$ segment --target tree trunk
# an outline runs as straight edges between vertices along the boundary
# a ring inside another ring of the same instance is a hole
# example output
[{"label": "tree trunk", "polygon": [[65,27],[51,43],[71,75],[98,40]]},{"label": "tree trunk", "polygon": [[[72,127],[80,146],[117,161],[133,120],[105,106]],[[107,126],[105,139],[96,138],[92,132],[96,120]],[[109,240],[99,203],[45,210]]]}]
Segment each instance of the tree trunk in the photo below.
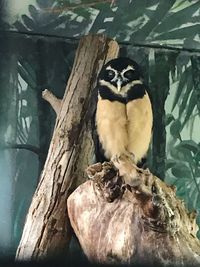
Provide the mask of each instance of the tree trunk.
[{"label": "tree trunk", "polygon": [[166,149],[166,141],[165,118],[165,102],[169,92],[169,63],[166,55],[166,51],[162,52],[158,51],[160,52],[155,52],[155,69],[152,68],[150,77],[151,79],[151,95],[153,111],[153,115],[154,123],[153,127],[152,150],[152,160],[153,164],[152,169],[153,173],[158,176],[164,181],[165,175],[165,171]]},{"label": "tree trunk", "polygon": [[[144,171],[136,168],[126,159],[121,159],[117,162],[114,162],[115,166],[110,162],[94,164],[87,169],[88,176],[92,179],[79,186],[69,197],[67,202],[70,221],[73,228],[88,259],[93,262],[108,264],[130,264],[136,266],[143,264],[146,266],[199,266],[200,262],[200,242],[196,236],[198,229],[195,212],[188,213],[182,201],[176,198],[175,188],[167,185],[148,171]],[[122,178],[124,174],[132,181],[133,186],[127,185]]]},{"label": "tree trunk", "polygon": [[55,98],[49,91],[45,90],[42,96],[50,102],[57,114],[57,119],[52,139],[47,157],[38,187],[34,195],[26,220],[21,240],[16,255],[16,260],[39,259],[54,255],[58,252],[66,251],[70,241],[71,233],[66,204],[68,196],[73,190],[77,181],[77,177],[82,177],[85,169],[91,161],[93,149],[93,145],[89,131],[86,126],[85,117],[90,107],[90,99],[91,91],[95,86],[97,75],[104,63],[118,55],[119,48],[117,43],[102,36],[93,36],[89,35],[81,39],[77,51],[71,75],[68,82],[66,91],[62,101]]}]

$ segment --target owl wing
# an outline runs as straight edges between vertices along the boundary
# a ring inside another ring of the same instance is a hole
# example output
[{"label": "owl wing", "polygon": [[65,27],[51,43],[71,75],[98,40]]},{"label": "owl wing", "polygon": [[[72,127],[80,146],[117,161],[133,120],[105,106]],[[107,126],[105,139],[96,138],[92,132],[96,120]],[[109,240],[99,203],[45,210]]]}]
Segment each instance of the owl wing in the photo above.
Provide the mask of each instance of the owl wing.
[{"label": "owl wing", "polygon": [[97,132],[96,123],[96,113],[98,98],[98,87],[95,87],[91,95],[89,109],[89,114],[88,119],[91,129],[92,133],[92,137],[94,145],[95,157],[95,162],[101,162],[108,161],[104,155],[104,151],[101,144],[99,140],[99,137]]}]

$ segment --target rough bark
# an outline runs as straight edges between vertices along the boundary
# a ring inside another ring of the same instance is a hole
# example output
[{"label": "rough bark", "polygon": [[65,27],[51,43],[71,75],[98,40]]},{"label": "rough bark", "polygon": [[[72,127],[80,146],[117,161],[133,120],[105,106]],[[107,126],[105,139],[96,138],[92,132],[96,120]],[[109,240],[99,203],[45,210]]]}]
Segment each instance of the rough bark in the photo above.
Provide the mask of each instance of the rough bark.
[{"label": "rough bark", "polygon": [[[78,187],[70,196],[67,202],[70,221],[84,251],[90,261],[109,264],[112,263],[124,263],[138,266],[138,264],[147,264],[147,266],[180,266],[199,266],[200,262],[200,242],[196,236],[198,229],[196,222],[196,212],[188,213],[183,202],[176,197],[175,188],[167,185],[158,178],[149,172],[138,169],[129,161],[125,158],[121,158],[118,162],[111,163],[95,164],[89,167],[87,170],[88,175],[91,179]],[[129,176],[132,186],[125,183],[122,175]]]},{"label": "rough bark", "polygon": [[[82,177],[85,169],[91,161],[93,149],[93,145],[85,122],[85,117],[89,108],[91,91],[95,86],[96,78],[99,71],[104,63],[118,55],[119,48],[116,42],[105,38],[104,36],[93,36],[89,35],[81,39],[77,51],[71,75],[68,81],[67,88],[62,101],[57,100],[46,90],[43,95],[52,105],[57,114],[57,118],[53,135],[45,165],[41,175],[40,182],[34,195],[26,220],[21,240],[16,255],[16,260],[39,259],[54,255],[58,252],[66,251],[68,246],[71,234],[70,226],[67,211],[66,202],[69,195],[72,192],[77,181],[77,177]],[[84,153],[84,160],[82,159]]]}]

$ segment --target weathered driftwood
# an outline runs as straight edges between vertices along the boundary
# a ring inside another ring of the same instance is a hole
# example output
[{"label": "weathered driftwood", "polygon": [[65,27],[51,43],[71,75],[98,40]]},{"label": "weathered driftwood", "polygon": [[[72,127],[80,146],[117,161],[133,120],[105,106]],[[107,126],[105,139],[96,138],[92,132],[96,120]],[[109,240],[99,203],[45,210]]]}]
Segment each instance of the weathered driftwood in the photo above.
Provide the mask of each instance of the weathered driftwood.
[{"label": "weathered driftwood", "polygon": [[[70,196],[67,201],[69,218],[73,228],[87,257],[92,261],[104,263],[148,264],[149,265],[159,264],[163,266],[185,266],[200,266],[200,242],[196,236],[198,229],[195,212],[187,213],[185,208],[183,202],[176,197],[174,188],[167,185],[148,171],[137,170],[128,159],[122,158],[118,161],[114,162],[119,170],[111,163],[105,163],[102,165],[98,163],[91,166],[87,169],[88,176],[92,179],[79,186]],[[126,174],[126,178],[131,182],[132,186],[127,185],[119,172]]]},{"label": "weathered driftwood", "polygon": [[86,36],[81,39],[79,45],[76,55],[71,75],[68,81],[67,88],[63,100],[58,100],[49,92],[45,90],[42,96],[49,101],[57,114],[57,120],[45,165],[41,175],[40,182],[34,195],[26,220],[21,240],[16,255],[16,260],[39,259],[49,256],[53,256],[57,252],[66,251],[71,235],[70,226],[67,214],[66,202],[69,195],[73,190],[78,178],[81,177],[83,182],[83,174],[85,169],[91,161],[93,150],[93,144],[91,140],[91,132],[86,126],[85,117],[90,107],[89,101],[92,89],[95,88],[96,78],[103,64],[118,55],[119,47],[117,43],[102,36]]}]

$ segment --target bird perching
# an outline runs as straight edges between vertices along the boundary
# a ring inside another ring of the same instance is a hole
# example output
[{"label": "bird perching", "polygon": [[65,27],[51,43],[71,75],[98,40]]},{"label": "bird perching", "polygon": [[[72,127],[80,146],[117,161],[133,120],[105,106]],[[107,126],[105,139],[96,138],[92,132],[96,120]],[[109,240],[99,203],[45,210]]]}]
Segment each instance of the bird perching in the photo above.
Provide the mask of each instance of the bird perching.
[{"label": "bird perching", "polygon": [[128,58],[124,58],[120,57],[110,61],[104,66],[100,72],[97,85],[98,97],[95,121],[96,121],[96,129],[99,140],[105,159],[110,160],[115,160],[125,155],[132,159],[135,164],[139,164],[141,160],[145,157],[148,150],[151,139],[153,119],[151,103],[145,86],[143,83],[142,76],[140,68],[136,62]]}]

